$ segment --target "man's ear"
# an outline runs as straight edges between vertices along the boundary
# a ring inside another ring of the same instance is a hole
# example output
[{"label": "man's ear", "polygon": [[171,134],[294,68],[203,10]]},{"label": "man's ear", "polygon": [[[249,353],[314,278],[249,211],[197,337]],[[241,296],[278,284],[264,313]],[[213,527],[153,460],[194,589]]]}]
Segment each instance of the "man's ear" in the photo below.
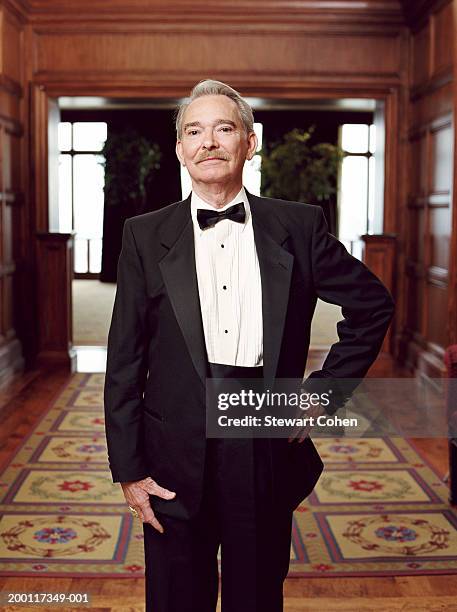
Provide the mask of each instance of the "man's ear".
[{"label": "man's ear", "polygon": [[182,144],[180,140],[177,140],[176,145],[176,154],[182,166],[186,167],[182,150]]},{"label": "man's ear", "polygon": [[247,160],[251,160],[255,154],[258,144],[258,140],[256,134],[252,131],[248,136],[248,150],[246,154],[246,158]]}]

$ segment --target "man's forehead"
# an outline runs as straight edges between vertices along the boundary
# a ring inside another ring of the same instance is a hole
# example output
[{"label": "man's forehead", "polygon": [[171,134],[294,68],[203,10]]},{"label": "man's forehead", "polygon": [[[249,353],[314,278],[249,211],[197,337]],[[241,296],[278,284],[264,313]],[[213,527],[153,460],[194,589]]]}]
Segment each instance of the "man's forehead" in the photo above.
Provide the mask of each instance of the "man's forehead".
[{"label": "man's forehead", "polygon": [[218,116],[216,118],[226,118],[239,123],[240,119],[238,108],[235,102],[225,95],[210,95],[206,96],[203,96],[192,101],[188,106],[185,111],[183,118],[186,123],[194,121],[202,121],[210,115]]}]

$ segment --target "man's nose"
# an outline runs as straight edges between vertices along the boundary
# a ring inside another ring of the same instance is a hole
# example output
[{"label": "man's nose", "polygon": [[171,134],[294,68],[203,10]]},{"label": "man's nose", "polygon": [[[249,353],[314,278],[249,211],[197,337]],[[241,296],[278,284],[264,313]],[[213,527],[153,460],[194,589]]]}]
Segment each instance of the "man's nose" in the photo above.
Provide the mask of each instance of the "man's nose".
[{"label": "man's nose", "polygon": [[214,130],[212,128],[208,127],[204,132],[203,136],[203,140],[202,144],[204,148],[209,149],[217,148],[218,145]]}]

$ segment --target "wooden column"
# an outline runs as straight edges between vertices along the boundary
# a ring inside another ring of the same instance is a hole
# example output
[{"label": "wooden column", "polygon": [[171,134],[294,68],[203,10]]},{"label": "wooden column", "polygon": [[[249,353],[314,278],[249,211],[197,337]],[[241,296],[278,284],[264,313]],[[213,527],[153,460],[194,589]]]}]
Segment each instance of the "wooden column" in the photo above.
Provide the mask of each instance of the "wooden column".
[{"label": "wooden column", "polygon": [[72,345],[72,289],[73,267],[73,233],[42,233],[37,234],[37,249],[38,313],[37,311],[39,344],[38,360],[40,364],[53,363],[57,362],[68,365],[70,371],[75,371],[76,355]]},{"label": "wooden column", "polygon": [[23,17],[18,11],[8,8],[0,1],[0,387],[24,368],[24,360],[21,342],[23,338],[17,335],[17,326],[20,321],[20,309],[15,302],[17,298],[15,294],[19,285],[18,270],[23,262],[21,248],[16,241],[16,233],[25,201],[22,180],[22,149],[24,141],[23,105],[23,82],[21,68],[21,62],[23,58]]},{"label": "wooden column", "polygon": [[[396,236],[393,234],[387,234],[371,235],[367,234],[360,237],[364,244],[363,251],[363,261],[370,269],[383,283],[389,289],[395,300],[395,262]],[[389,375],[392,370],[393,363],[391,342],[392,338],[392,324],[387,333],[378,358],[372,369],[379,376]]]}]

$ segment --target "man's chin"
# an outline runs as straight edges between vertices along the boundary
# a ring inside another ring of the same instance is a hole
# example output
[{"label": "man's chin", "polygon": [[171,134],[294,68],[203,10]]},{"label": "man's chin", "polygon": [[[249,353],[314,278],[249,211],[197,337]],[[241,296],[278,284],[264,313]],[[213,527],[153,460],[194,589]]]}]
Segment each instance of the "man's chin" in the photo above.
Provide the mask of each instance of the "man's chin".
[{"label": "man's chin", "polygon": [[205,183],[218,183],[230,180],[230,175],[224,172],[219,171],[216,169],[211,169],[208,167],[207,171],[199,174],[193,178],[198,181]]}]

